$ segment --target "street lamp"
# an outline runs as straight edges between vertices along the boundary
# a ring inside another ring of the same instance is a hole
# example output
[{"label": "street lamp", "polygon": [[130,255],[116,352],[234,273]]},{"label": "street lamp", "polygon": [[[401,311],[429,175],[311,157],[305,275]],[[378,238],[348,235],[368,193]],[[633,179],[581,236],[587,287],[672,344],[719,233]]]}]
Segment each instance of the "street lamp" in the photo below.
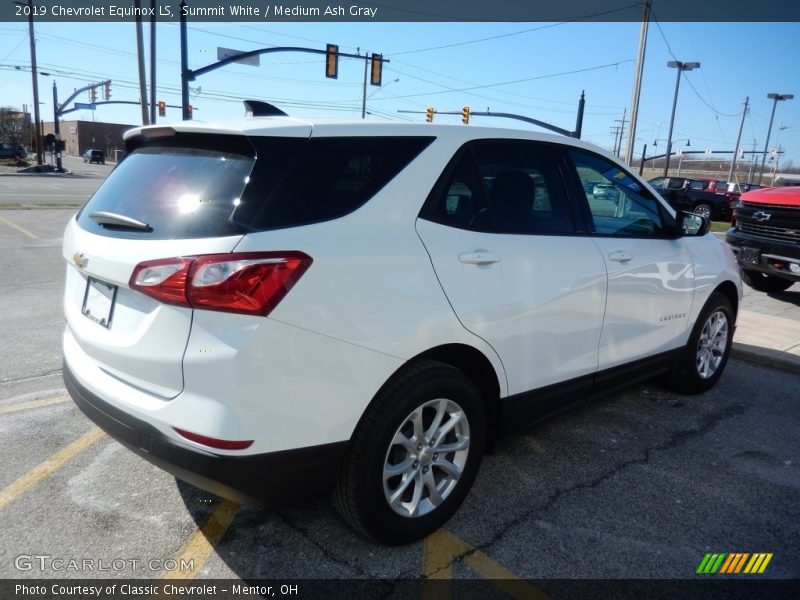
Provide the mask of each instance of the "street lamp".
[{"label": "street lamp", "polygon": [[777,104],[780,101],[790,100],[794,98],[794,94],[784,94],[770,93],[766,96],[774,101],[771,115],[768,130],[766,141],[763,153],[758,183],[760,184],[762,180],[769,144],[769,140],[770,136]]},{"label": "street lamp", "polygon": [[668,174],[672,144],[672,137],[675,114],[681,75],[683,71],[689,71],[700,67],[700,62],[695,62],[669,61],[666,66],[677,69],[677,74],[675,90],[671,115],[667,143],[667,153],[663,175],[665,178]]}]

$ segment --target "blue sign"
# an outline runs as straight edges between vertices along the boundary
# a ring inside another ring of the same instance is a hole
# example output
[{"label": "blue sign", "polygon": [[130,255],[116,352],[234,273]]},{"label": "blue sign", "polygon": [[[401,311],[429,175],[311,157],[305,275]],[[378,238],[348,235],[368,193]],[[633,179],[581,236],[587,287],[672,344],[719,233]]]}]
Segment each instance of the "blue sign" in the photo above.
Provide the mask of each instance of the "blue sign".
[{"label": "blue sign", "polygon": [[94,103],[83,103],[75,102],[74,105],[75,109],[81,109],[96,110],[96,104]]}]

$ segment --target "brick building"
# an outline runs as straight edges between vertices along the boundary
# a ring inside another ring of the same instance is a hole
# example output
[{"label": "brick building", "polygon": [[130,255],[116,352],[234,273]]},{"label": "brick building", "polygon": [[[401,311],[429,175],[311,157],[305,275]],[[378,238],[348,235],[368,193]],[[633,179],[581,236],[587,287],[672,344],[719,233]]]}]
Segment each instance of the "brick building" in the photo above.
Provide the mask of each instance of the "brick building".
[{"label": "brick building", "polygon": [[[118,153],[124,152],[123,132],[137,126],[111,123],[76,120],[77,121],[59,121],[60,134],[66,145],[64,154],[72,156],[82,156],[85,151],[91,149],[97,149],[104,150],[108,160],[115,161]],[[53,122],[46,122],[43,126],[45,135],[54,132]]]}]

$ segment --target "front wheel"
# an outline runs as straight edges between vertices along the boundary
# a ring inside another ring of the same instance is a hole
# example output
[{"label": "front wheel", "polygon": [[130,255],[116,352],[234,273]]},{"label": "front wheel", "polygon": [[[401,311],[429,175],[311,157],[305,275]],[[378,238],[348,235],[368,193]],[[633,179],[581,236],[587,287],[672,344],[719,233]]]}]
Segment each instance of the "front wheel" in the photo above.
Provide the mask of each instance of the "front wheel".
[{"label": "front wheel", "polygon": [[688,342],[682,352],[679,362],[672,373],[673,387],[682,392],[692,394],[705,392],[716,384],[723,372],[729,357],[734,331],[734,313],[730,302],[727,297],[718,292],[713,292],[698,317]]},{"label": "front wheel", "polygon": [[395,375],[378,394],[366,411],[354,434],[334,495],[334,504],[346,521],[363,534],[380,542],[397,545],[419,540],[441,527],[457,510],[473,483],[482,458],[485,441],[485,415],[480,393],[472,381],[459,370],[440,362],[427,360],[408,366]]},{"label": "front wheel", "polygon": [[742,269],[742,280],[755,290],[767,293],[776,293],[784,291],[793,285],[793,281],[773,276],[767,275],[758,271]]}]

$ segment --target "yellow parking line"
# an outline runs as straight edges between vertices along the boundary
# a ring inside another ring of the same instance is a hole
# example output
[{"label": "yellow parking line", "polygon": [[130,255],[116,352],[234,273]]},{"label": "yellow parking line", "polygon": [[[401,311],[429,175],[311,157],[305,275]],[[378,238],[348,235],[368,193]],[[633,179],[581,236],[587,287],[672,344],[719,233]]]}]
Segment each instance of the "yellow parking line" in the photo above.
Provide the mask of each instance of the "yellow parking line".
[{"label": "yellow parking line", "polygon": [[[482,577],[489,580],[513,598],[541,600],[549,600],[549,596],[455,535],[441,528],[425,539],[423,554],[423,577],[432,580],[449,580],[453,578],[453,563],[460,558]],[[452,586],[441,583],[423,587],[423,599],[452,597]]]},{"label": "yellow parking line", "polygon": [[162,579],[191,579],[198,575],[203,565],[214,551],[214,547],[224,535],[239,510],[239,504],[225,499],[211,515],[200,530],[196,531],[189,539],[176,559],[178,566],[189,564],[193,566],[193,570],[181,570],[169,571],[163,574]]},{"label": "yellow parking line", "polygon": [[37,236],[25,228],[16,224],[0,215],[0,222],[1,222],[21,233],[31,239],[38,239],[38,236]]},{"label": "yellow parking line", "polygon": [[61,395],[63,396],[52,397],[39,400],[18,403],[0,407],[0,415],[10,413],[31,409],[43,407],[62,403],[69,402],[72,398],[68,395]]},{"label": "yellow parking line", "polygon": [[0,491],[0,510],[36,485],[45,478],[50,475],[70,460],[88,448],[104,436],[103,431],[95,427],[78,439],[60,450],[32,469],[24,475]]}]

